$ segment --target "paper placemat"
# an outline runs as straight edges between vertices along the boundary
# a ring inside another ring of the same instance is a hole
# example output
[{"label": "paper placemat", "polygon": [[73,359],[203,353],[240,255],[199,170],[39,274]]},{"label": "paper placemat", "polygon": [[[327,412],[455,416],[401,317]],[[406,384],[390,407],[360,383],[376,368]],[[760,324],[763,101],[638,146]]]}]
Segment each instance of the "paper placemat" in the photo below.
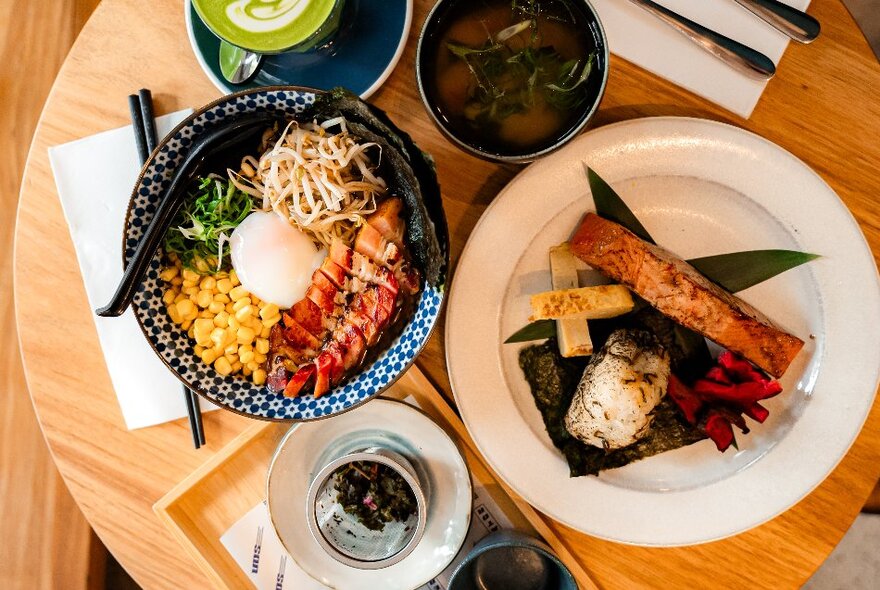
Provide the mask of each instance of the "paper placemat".
[{"label": "paper placemat", "polygon": [[[122,276],[122,232],[131,192],[140,171],[132,126],[126,126],[49,148],[49,157],[59,196],[77,256],[90,307],[94,309],[108,302]],[[187,413],[181,384],[152,350],[137,323],[132,310],[128,310],[119,318],[104,318],[93,314],[100,343],[126,426],[130,429],[141,428],[184,417]],[[157,132],[161,138],[193,111],[187,109],[156,118]],[[217,407],[199,399],[204,412]]]},{"label": "paper placemat", "polygon": [[[697,46],[675,30],[628,0],[591,0],[603,23],[613,53],[701,96],[745,118],[750,117],[767,84],[749,77],[733,69]],[[659,4],[702,25],[762,52],[777,65],[790,41],[787,37],[732,0],[657,0]],[[787,4],[803,11],[809,6],[809,0],[781,0]]]}]

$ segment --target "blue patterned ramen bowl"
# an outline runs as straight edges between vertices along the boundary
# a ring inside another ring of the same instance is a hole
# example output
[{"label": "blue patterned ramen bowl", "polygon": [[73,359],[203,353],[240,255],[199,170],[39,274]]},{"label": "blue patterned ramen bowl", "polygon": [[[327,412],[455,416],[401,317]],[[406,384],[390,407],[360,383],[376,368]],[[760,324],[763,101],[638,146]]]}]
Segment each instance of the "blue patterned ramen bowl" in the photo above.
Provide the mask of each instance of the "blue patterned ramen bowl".
[{"label": "blue patterned ramen bowl", "polygon": [[[229,410],[254,418],[272,420],[307,421],[331,416],[352,409],[378,395],[391,385],[413,362],[426,343],[437,321],[445,295],[443,285],[432,285],[425,281],[413,314],[397,337],[373,361],[362,366],[349,379],[318,398],[308,394],[291,399],[239,376],[222,376],[199,358],[187,333],[169,317],[162,299],[166,283],[159,276],[164,264],[164,252],[160,249],[155,255],[132,304],[135,316],[152,348],[169,369],[186,385],[207,399]],[[226,96],[195,112],[178,126],[163,140],[145,165],[133,191],[124,229],[124,264],[128,263],[177,167],[183,162],[196,137],[239,114],[258,111],[271,111],[282,115],[295,116],[302,113],[313,104],[320,90],[286,86],[250,90]],[[442,235],[441,239],[447,241],[445,219],[436,219],[442,216],[442,208],[438,202],[432,210],[431,221]],[[448,248],[444,248],[445,263],[448,267]]]}]

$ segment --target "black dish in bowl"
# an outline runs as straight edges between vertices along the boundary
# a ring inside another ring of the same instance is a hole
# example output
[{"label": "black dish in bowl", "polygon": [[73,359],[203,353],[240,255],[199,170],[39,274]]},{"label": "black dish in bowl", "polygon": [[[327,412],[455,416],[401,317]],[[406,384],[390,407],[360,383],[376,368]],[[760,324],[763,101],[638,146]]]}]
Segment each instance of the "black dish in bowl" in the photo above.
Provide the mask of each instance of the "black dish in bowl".
[{"label": "black dish in bowl", "polygon": [[427,16],[419,37],[416,60],[416,74],[419,91],[428,113],[444,135],[463,150],[484,159],[525,164],[559,149],[586,127],[599,107],[608,78],[609,50],[604,30],[597,14],[588,0],[477,0],[439,0]]}]

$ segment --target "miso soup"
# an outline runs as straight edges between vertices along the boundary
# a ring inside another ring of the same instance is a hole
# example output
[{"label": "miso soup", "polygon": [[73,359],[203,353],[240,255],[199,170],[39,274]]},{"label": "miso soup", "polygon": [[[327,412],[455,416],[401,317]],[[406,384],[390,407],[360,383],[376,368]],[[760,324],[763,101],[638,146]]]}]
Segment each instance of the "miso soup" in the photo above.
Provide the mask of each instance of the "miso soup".
[{"label": "miso soup", "polygon": [[432,47],[434,55],[428,55],[423,63],[434,66],[426,71],[427,88],[438,115],[462,140],[484,151],[503,155],[528,153],[548,147],[577,124],[600,91],[605,64],[597,64],[601,54],[597,49],[596,37],[581,3],[571,0],[477,0],[456,3],[440,22]]}]

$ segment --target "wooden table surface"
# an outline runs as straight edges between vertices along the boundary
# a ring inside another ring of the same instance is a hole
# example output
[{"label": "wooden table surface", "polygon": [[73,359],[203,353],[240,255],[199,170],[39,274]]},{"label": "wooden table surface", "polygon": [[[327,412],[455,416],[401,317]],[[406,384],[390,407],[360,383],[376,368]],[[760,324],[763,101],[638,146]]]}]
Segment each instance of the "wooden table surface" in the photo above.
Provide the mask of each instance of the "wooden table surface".
[{"label": "wooden table surface", "polygon": [[[55,461],[83,512],[120,563],[146,588],[201,588],[208,584],[151,512],[153,503],[250,423],[247,419],[223,411],[206,415],[207,448],[193,450],[186,420],[131,432],[126,430],[105,366],[47,158],[47,147],[129,123],[126,96],[140,87],[152,88],[158,114],[207,103],[219,93],[201,73],[187,41],[181,0],[103,0],[75,44],[52,90],[34,140],[23,181],[16,237],[15,290],[19,330],[30,393]],[[880,157],[880,100],[880,67],[840,0],[814,0],[809,10],[823,23],[822,36],[811,46],[791,46],[751,119],[745,121],[620,59],[613,58],[610,79],[596,125],[652,115],[681,115],[716,119],[749,129],[788,149],[817,171],[836,191],[856,216],[877,258],[880,254],[880,175],[876,172]],[[880,404],[876,403],[861,434],[846,457],[819,488],[792,509],[763,526],[730,539],[689,548],[638,548],[601,541],[552,523],[602,587],[798,587],[821,564],[851,524],[880,474]],[[401,63],[373,100],[436,158],[452,240],[454,262],[482,211],[519,168],[482,162],[456,150],[431,126],[417,95],[414,80],[415,37],[431,1],[417,0],[413,26]],[[430,379],[451,398],[440,329],[417,362]],[[102,163],[94,161],[92,173],[99,179]]]}]

